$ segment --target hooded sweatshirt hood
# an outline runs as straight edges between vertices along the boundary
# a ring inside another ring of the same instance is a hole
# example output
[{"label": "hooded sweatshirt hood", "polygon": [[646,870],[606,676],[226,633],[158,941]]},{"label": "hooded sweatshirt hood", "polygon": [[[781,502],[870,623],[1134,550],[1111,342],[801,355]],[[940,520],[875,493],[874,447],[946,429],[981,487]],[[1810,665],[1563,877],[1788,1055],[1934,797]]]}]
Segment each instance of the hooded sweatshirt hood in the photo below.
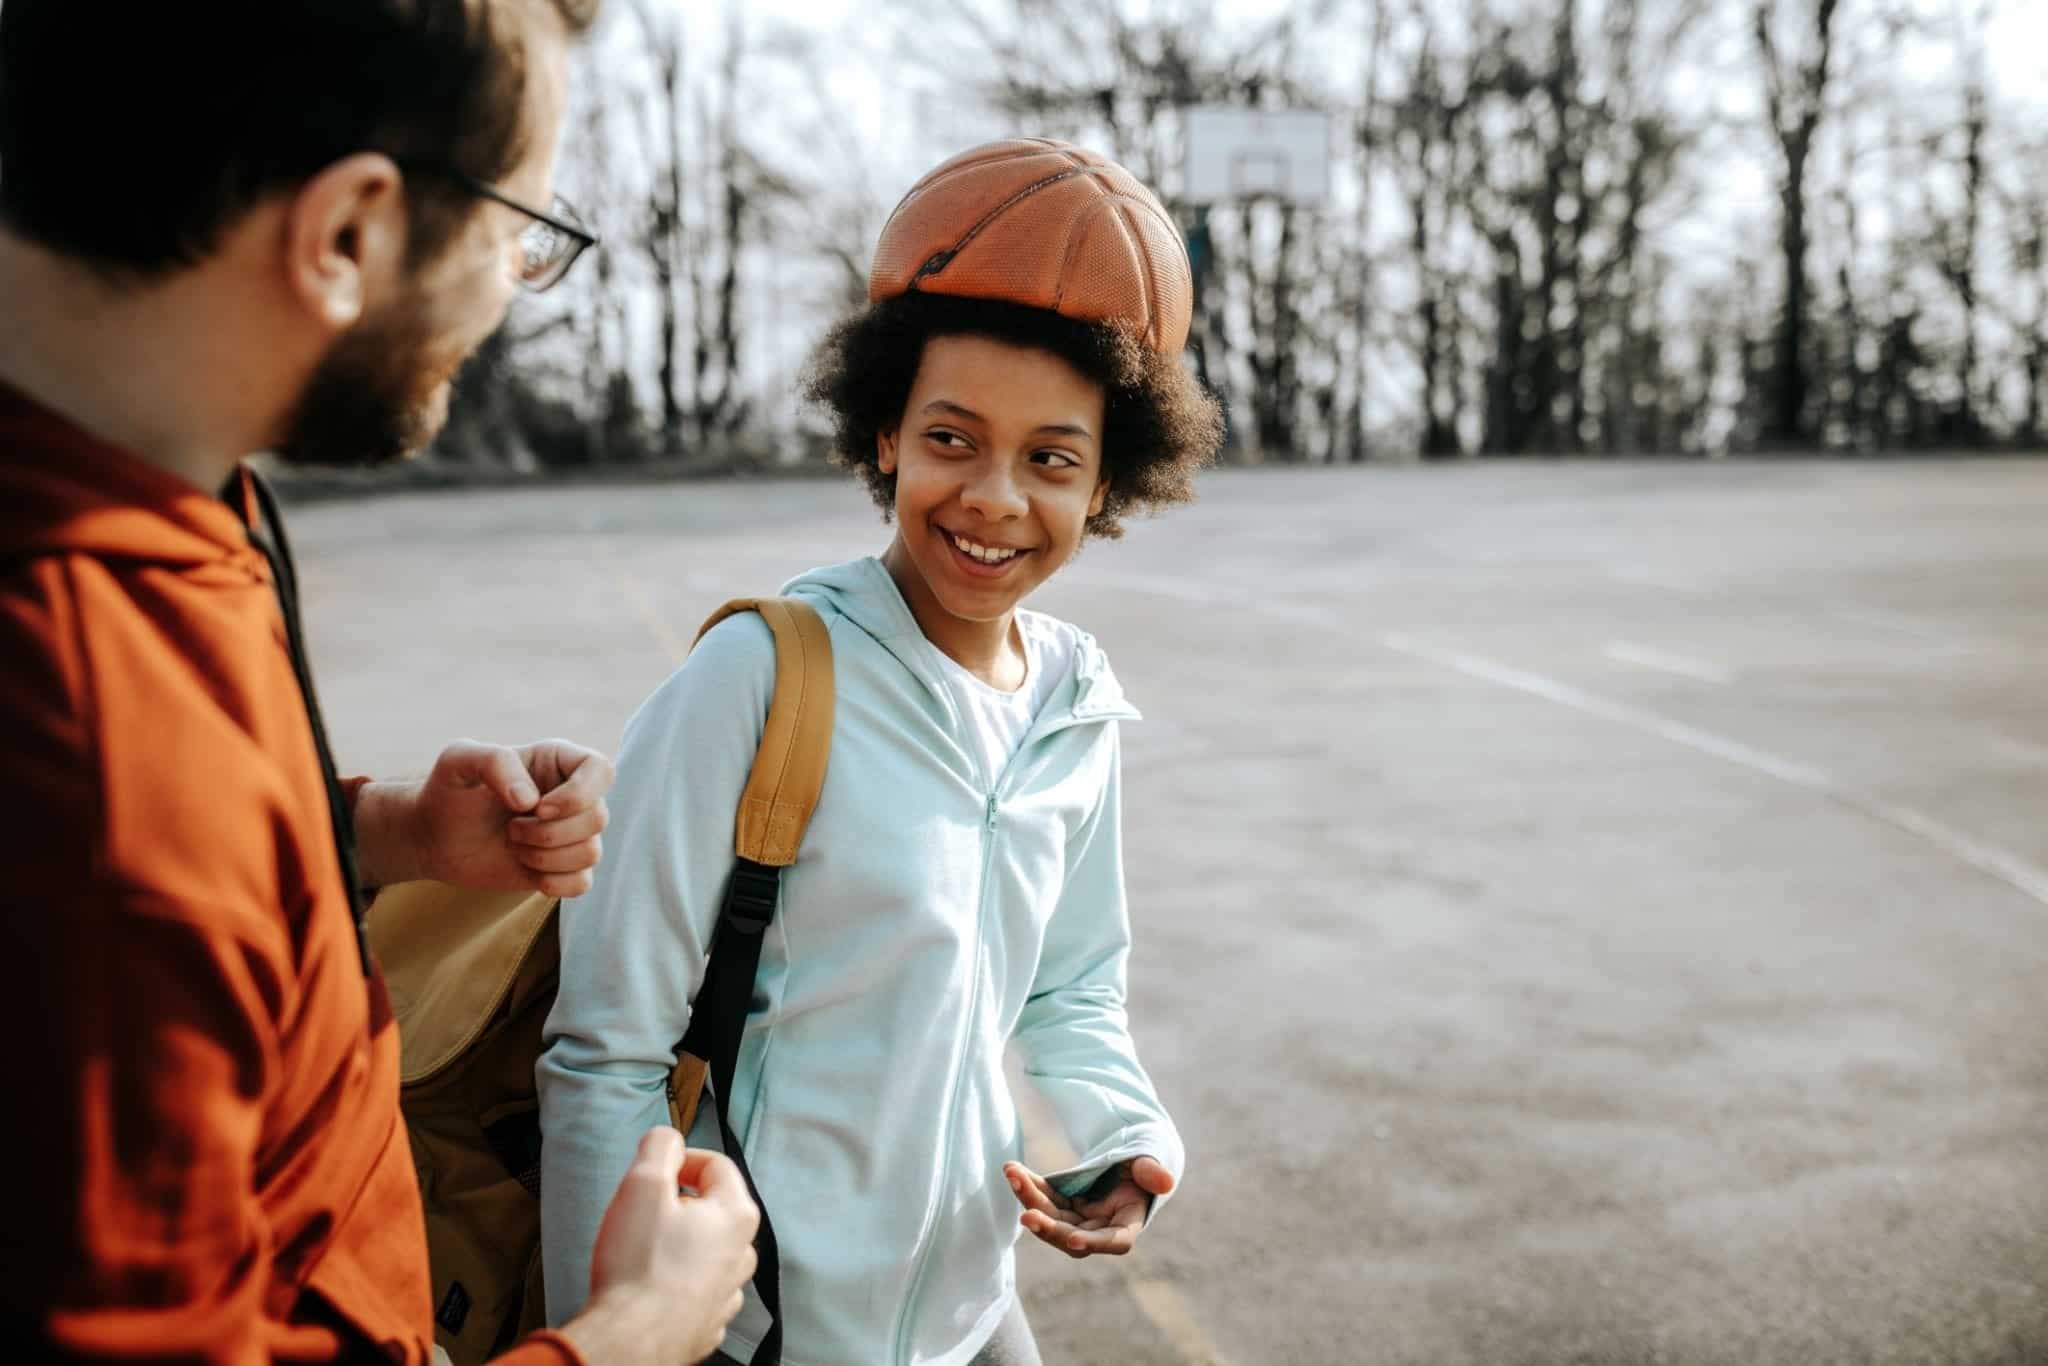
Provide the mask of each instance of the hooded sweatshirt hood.
[{"label": "hooded sweatshirt hood", "polygon": [[[784,585],[782,593],[804,597],[856,624],[925,686],[936,705],[954,707],[937,648],[926,638],[885,564],[877,557],[868,557],[799,574]],[[1054,692],[1040,721],[1060,715],[1075,721],[1141,719],[1111,669],[1106,654],[1090,634],[1062,623],[1075,637],[1074,671]]]},{"label": "hooded sweatshirt hood", "polygon": [[150,563],[173,569],[187,569],[224,560],[260,559],[249,545],[245,521],[217,497],[88,432],[0,382],[0,446],[9,456],[0,466],[0,557],[18,559],[50,554],[78,554],[111,561]]}]

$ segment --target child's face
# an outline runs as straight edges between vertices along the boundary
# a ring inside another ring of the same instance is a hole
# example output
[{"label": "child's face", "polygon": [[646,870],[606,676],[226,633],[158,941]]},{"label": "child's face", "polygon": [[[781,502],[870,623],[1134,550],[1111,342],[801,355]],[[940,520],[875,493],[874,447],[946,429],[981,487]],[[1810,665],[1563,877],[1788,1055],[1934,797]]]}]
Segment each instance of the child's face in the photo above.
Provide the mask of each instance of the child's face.
[{"label": "child's face", "polygon": [[898,429],[878,437],[881,469],[896,476],[895,510],[899,541],[941,611],[964,621],[998,621],[1065,563],[1079,545],[1087,518],[1100,511],[1107,491],[1101,448],[1105,409],[1104,388],[1050,352],[976,336],[938,336],[928,341]]}]

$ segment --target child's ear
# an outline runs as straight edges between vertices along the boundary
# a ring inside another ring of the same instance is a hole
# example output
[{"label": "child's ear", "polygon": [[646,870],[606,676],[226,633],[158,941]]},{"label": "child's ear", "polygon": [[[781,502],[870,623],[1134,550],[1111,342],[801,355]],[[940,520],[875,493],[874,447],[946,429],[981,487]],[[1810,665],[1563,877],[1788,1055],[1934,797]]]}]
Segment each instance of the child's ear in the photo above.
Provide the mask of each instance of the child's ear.
[{"label": "child's ear", "polygon": [[884,475],[894,475],[897,469],[897,451],[898,431],[893,429],[878,431],[876,439],[877,444],[878,466]]},{"label": "child's ear", "polygon": [[1109,478],[1105,477],[1098,482],[1095,488],[1089,505],[1088,516],[1093,517],[1101,513],[1105,504],[1109,485]]}]

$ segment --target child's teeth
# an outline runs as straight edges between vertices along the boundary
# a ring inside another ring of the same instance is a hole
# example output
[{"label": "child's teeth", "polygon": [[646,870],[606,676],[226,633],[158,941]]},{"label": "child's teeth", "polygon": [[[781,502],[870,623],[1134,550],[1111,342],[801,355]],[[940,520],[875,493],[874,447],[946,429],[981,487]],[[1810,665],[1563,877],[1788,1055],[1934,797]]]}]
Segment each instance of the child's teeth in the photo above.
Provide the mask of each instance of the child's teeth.
[{"label": "child's teeth", "polygon": [[1017,552],[1006,550],[1000,550],[975,543],[955,535],[952,540],[963,552],[980,561],[991,564],[1003,562]]}]

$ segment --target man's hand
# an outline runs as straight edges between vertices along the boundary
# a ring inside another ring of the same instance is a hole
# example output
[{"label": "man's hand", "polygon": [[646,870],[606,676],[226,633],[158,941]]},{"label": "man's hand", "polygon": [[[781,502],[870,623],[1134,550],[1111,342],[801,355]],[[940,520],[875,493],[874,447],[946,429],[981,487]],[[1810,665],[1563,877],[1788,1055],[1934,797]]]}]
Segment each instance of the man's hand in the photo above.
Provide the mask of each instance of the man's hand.
[{"label": "man's hand", "polygon": [[[726,1326],[743,1306],[742,1290],[755,1271],[754,1235],[760,1218],[737,1168],[723,1155],[686,1149],[681,1134],[666,1126],[648,1131],[601,1224],[593,1255],[590,1301],[585,1312],[559,1330],[593,1363],[698,1362],[719,1348]],[[695,1196],[681,1196],[680,1187],[694,1188]]]},{"label": "man's hand", "polygon": [[355,812],[360,877],[370,887],[423,878],[483,890],[538,890],[553,896],[577,896],[588,890],[601,853],[600,834],[609,818],[604,796],[614,776],[610,762],[598,752],[561,740],[547,740],[516,749],[461,740],[445,748],[425,782],[367,784],[359,795]]},{"label": "man's hand", "polygon": [[1072,1201],[1060,1194],[1043,1177],[1019,1163],[1005,1163],[1003,1172],[1023,1208],[1021,1225],[1043,1242],[1077,1259],[1095,1255],[1126,1255],[1135,1245],[1154,1197],[1167,1194],[1176,1185],[1173,1176],[1155,1159],[1144,1155],[1107,1172],[1086,1195]]}]

